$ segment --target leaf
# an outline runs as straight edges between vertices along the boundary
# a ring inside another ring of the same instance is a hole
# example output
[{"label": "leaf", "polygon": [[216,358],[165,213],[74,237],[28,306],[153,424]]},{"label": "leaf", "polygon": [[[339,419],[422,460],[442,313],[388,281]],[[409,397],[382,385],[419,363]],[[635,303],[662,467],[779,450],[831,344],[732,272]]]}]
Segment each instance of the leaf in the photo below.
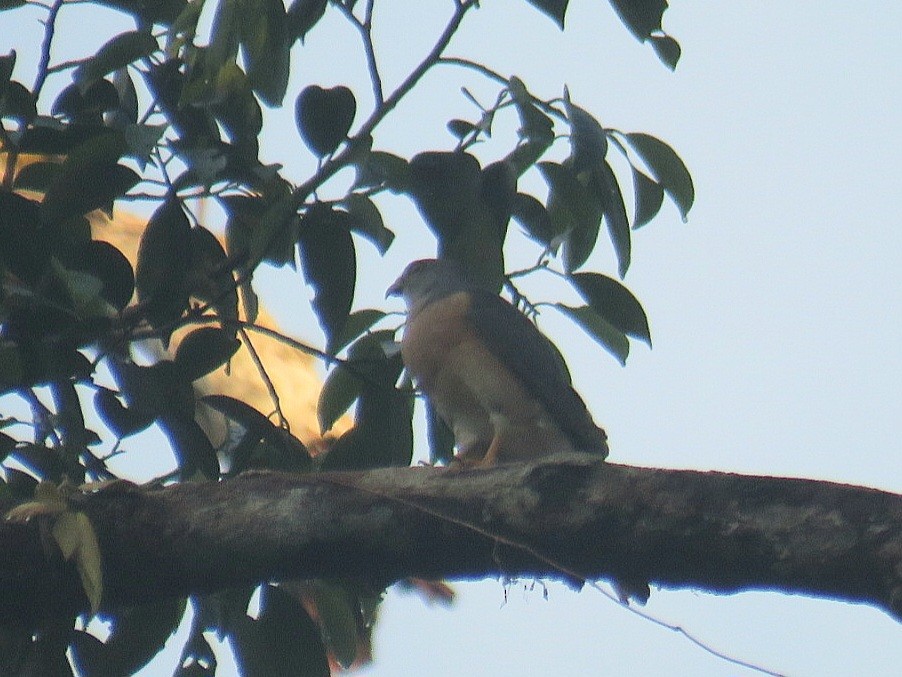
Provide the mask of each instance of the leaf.
[{"label": "leaf", "polygon": [[565,235],[563,258],[565,270],[571,272],[584,264],[594,248],[604,212],[604,205],[598,200],[605,196],[599,191],[588,191],[568,165],[542,161],[538,166],[549,188],[547,207],[554,229]]},{"label": "leaf", "polygon": [[447,124],[448,129],[457,139],[462,139],[474,131],[478,129],[477,125],[465,120],[459,119],[452,119]]},{"label": "leaf", "polygon": [[[202,87],[205,83],[213,80],[220,69],[228,63],[235,61],[238,52],[242,19],[241,13],[242,3],[235,0],[223,0],[217,4],[210,33],[210,41],[207,48],[203,53],[204,61],[196,64],[194,68],[200,76],[200,80],[193,81]],[[188,103],[182,99],[181,104]]]},{"label": "leaf", "polygon": [[4,460],[13,449],[15,449],[17,442],[14,438],[4,433],[0,432],[0,461]]},{"label": "leaf", "polygon": [[632,172],[635,195],[635,212],[633,228],[637,229],[647,224],[657,215],[663,203],[664,191],[660,184],[648,177],[642,172],[634,168]]},{"label": "leaf", "polygon": [[258,137],[263,124],[262,109],[252,91],[249,78],[235,62],[229,62],[220,69],[215,78],[215,102],[209,107],[232,141],[237,153],[251,160],[255,160],[259,153]]},{"label": "leaf", "polygon": [[604,163],[608,147],[607,136],[602,126],[593,116],[583,109],[571,103],[568,90],[565,86],[564,95],[564,104],[571,130],[570,139],[574,170],[578,173],[588,170]]},{"label": "leaf", "polygon": [[529,236],[550,249],[556,249],[561,233],[557,231],[545,206],[533,196],[519,192],[515,197],[512,210],[512,217],[525,229]]},{"label": "leaf", "polygon": [[115,315],[115,309],[103,302],[100,295],[103,289],[103,282],[95,276],[85,272],[68,270],[55,259],[52,259],[51,264],[52,275],[62,286],[71,303],[73,309],[77,315],[83,318],[92,317],[104,317],[111,320]]},{"label": "leaf", "polygon": [[155,0],[151,1],[131,0],[103,0],[103,4],[114,7],[134,17],[139,23],[144,25],[159,24],[168,25],[177,19],[185,4],[185,0]]},{"label": "leaf", "polygon": [[85,214],[90,211],[111,204],[115,198],[120,197],[140,181],[140,177],[131,169],[116,163],[128,150],[123,132],[111,131],[94,135],[72,149],[60,167],[59,172],[42,200],[41,215],[46,224]]},{"label": "leaf", "polygon": [[54,115],[67,117],[72,123],[83,124],[88,126],[97,127],[101,126],[104,120],[103,115],[118,108],[120,103],[119,96],[115,86],[109,81],[105,79],[100,79],[91,83],[84,91],[76,84],[70,85],[58,96],[53,105],[52,110]]},{"label": "leaf", "polygon": [[318,399],[317,410],[317,416],[321,433],[324,434],[331,430],[335,423],[350,407],[359,396],[361,391],[361,383],[348,367],[340,364],[331,371],[326,378]]},{"label": "leaf", "polygon": [[129,124],[123,128],[124,137],[128,150],[128,155],[135,158],[144,166],[167,129],[167,125]]},{"label": "leaf", "polygon": [[648,167],[653,177],[657,180],[679,209],[683,221],[687,221],[687,215],[693,204],[695,196],[693,181],[686,166],[673,149],[666,143],[652,136],[642,133],[630,133],[625,136],[633,148]]},{"label": "leaf", "polygon": [[[534,98],[529,92],[522,80],[514,76],[508,81],[508,90],[513,100],[521,121],[520,136],[536,148],[535,160],[550,146],[554,139],[554,125],[552,120],[535,105]],[[519,164],[515,164],[519,175],[526,169]]]},{"label": "leaf", "polygon": [[462,230],[473,218],[472,214],[478,207],[482,182],[482,171],[478,160],[471,154],[459,151],[451,152],[423,152],[411,158],[407,191],[414,201],[424,219],[441,243],[447,243],[458,237]]},{"label": "leaf", "polygon": [[357,617],[359,613],[359,603],[356,595],[343,586],[322,581],[312,581],[308,588],[308,592],[313,598],[326,643],[332,650],[340,666],[349,671],[357,656]]},{"label": "leaf", "polygon": [[[239,444],[245,446],[247,450],[246,455],[235,450],[230,473],[234,474],[251,467],[264,467],[295,472],[305,472],[311,467],[311,457],[306,447],[286,430],[279,427],[258,411],[242,401],[223,395],[210,395],[200,398],[200,402],[211,407],[237,423],[246,430],[245,437]],[[263,441],[267,446],[264,457],[253,457],[257,441]]]},{"label": "leaf", "polygon": [[359,380],[359,394],[354,427],[341,436],[331,447],[322,464],[322,470],[360,470],[378,467],[409,466],[412,457],[413,443],[412,419],[413,401],[409,386],[406,392],[396,389],[395,385],[403,369],[399,348],[394,342],[394,330],[380,330],[368,334],[357,341],[348,351],[348,363],[343,366]]},{"label": "leaf", "polygon": [[17,345],[4,341],[0,343],[0,393],[5,393],[23,383],[24,375],[22,358]]},{"label": "leaf", "polygon": [[251,264],[255,264],[261,260],[277,265],[294,265],[294,246],[298,237],[298,223],[297,208],[294,198],[289,194],[271,203],[262,202],[265,210],[254,224],[250,233],[249,250]]},{"label": "leaf", "polygon": [[14,187],[19,190],[29,190],[42,193],[45,193],[54,180],[58,177],[61,167],[60,162],[51,162],[35,162],[28,165],[19,170],[15,177],[14,183]]},{"label": "leaf", "polygon": [[147,31],[132,31],[118,35],[103,45],[94,57],[78,67],[73,73],[73,79],[83,92],[95,81],[106,75],[158,50],[159,46],[156,39]]},{"label": "leaf", "polygon": [[130,263],[123,253],[106,241],[90,240],[70,247],[70,251],[61,254],[67,268],[72,271],[79,271],[91,275],[102,283],[100,294],[104,300],[120,311],[130,302],[134,292],[134,274]]},{"label": "leaf", "polygon": [[296,123],[303,140],[316,155],[321,157],[333,152],[347,136],[352,125],[356,111],[356,100],[351,90],[343,85],[329,89],[325,89],[316,85],[310,85],[301,92],[296,101]]},{"label": "leaf", "polygon": [[681,49],[679,43],[673,38],[667,35],[651,35],[649,39],[658,57],[671,71],[674,71],[681,56]]},{"label": "leaf", "polygon": [[662,31],[662,16],[668,5],[667,0],[609,0],[622,21],[638,41],[644,41],[650,37],[653,31]]},{"label": "leaf", "polygon": [[261,591],[261,614],[256,622],[244,617],[243,622],[236,622],[230,634],[239,673],[245,677],[266,677],[280,675],[290,675],[298,677],[330,677],[328,660],[319,629],[310,618],[302,605],[285,592],[271,585],[265,585]]},{"label": "leaf", "polygon": [[17,277],[31,284],[38,284],[39,279],[44,275],[51,256],[52,242],[46,230],[41,227],[39,205],[34,201],[8,191],[0,191],[0,263]]},{"label": "leaf", "polygon": [[[481,238],[485,244],[496,237],[503,241],[512,212],[514,202],[517,192],[517,176],[508,162],[502,160],[490,164],[482,169],[481,183],[479,194],[479,202],[484,206],[489,221],[488,225],[489,231],[486,238]],[[503,270],[498,273],[503,275]]]},{"label": "leaf", "polygon": [[602,199],[606,226],[618,261],[618,272],[621,278],[625,276],[631,261],[631,234],[623,198],[619,185],[611,167],[607,162],[602,162],[595,170],[598,182],[598,189],[604,193]]},{"label": "leaf", "polygon": [[101,419],[110,431],[119,439],[123,438],[146,429],[153,421],[153,417],[143,412],[128,408],[122,404],[115,392],[106,388],[99,387],[94,396],[94,407]]},{"label": "leaf", "polygon": [[75,174],[65,170],[61,171],[47,192],[42,203],[42,216],[45,222],[51,223],[75,216],[80,216],[94,210],[111,204],[115,199],[124,195],[140,181],[141,177],[131,169],[119,164],[86,167],[82,172]]},{"label": "leaf", "polygon": [[368,153],[356,163],[357,173],[354,188],[362,188],[379,187],[383,185],[393,192],[397,193],[406,190],[410,171],[408,161],[396,155],[381,151],[373,151]]},{"label": "leaf", "polygon": [[558,303],[553,306],[582,327],[586,333],[607,350],[624,366],[629,353],[629,343],[626,335],[605,320],[589,306],[573,307]]},{"label": "leaf", "polygon": [[363,309],[350,314],[347,319],[343,328],[332,340],[327,347],[327,352],[334,355],[340,352],[341,350],[367,330],[374,324],[386,316],[385,312],[375,309]]},{"label": "leaf", "polygon": [[277,265],[291,264],[294,259],[294,248],[297,238],[297,218],[295,204],[290,194],[270,202],[264,196],[227,196],[218,198],[228,213],[226,225],[226,240],[230,255],[237,258],[246,264],[246,269],[252,270],[260,260],[265,260]]},{"label": "leaf", "polygon": [[564,28],[565,15],[569,0],[528,0],[529,3],[554,20],[562,31]]},{"label": "leaf", "polygon": [[188,334],[179,344],[175,357],[175,363],[183,372],[186,380],[193,381],[213,371],[229,361],[241,346],[241,342],[230,332],[217,327],[201,327]]},{"label": "leaf", "polygon": [[238,295],[231,266],[222,245],[214,234],[202,226],[196,226],[190,230],[190,248],[191,258],[186,283],[192,297],[211,303],[221,318],[228,320],[238,320]]},{"label": "leaf", "polygon": [[290,66],[290,49],[293,42],[286,34],[286,12],[282,0],[257,0],[244,3],[243,21],[241,23],[241,49],[247,69],[248,78],[254,90],[266,104],[272,107],[280,106],[287,89]]},{"label": "leaf", "polygon": [[0,100],[0,118],[10,118],[19,120],[24,125],[30,124],[37,115],[36,103],[33,95],[25,86],[16,81],[10,81],[5,87]]},{"label": "leaf", "polygon": [[642,340],[651,345],[650,332],[646,315],[641,305],[634,295],[618,281],[598,273],[578,273],[568,276],[571,282],[583,298],[600,317],[617,329],[627,335]]},{"label": "leaf", "polygon": [[81,512],[64,512],[57,517],[52,528],[52,533],[66,561],[74,560],[81,580],[83,589],[91,607],[92,613],[96,613],[100,606],[103,589],[103,582],[100,550],[95,531],[87,515]]},{"label": "leaf", "polygon": [[112,614],[102,613],[100,618],[110,624],[110,634],[104,643],[99,643],[88,633],[76,632],[71,645],[73,662],[81,675],[129,675],[138,671],[160,652],[165,642],[177,629],[186,609],[186,600],[182,598],[143,604]]},{"label": "leaf", "polygon": [[305,280],[314,290],[313,307],[329,342],[344,326],[352,305],[356,279],[356,255],[349,228],[348,214],[319,204],[311,207],[301,220],[298,246]]},{"label": "leaf", "polygon": [[139,301],[148,304],[147,311],[148,318],[153,326],[158,327],[178,318],[187,305],[188,295],[185,286],[185,280],[191,257],[190,245],[191,237],[190,225],[178,199],[171,195],[152,215],[142,236],[138,253],[135,284]]},{"label": "leaf", "polygon": [[306,35],[324,15],[329,0],[293,0],[286,13],[286,34],[291,43],[299,39],[303,40]]},{"label": "leaf", "polygon": [[110,117],[109,122],[110,126],[116,128],[122,128],[128,125],[136,124],[138,120],[138,101],[136,88],[127,68],[120,68],[114,72],[112,83],[117,93],[118,105]]},{"label": "leaf", "polygon": [[221,474],[218,457],[206,433],[193,418],[193,399],[191,412],[167,413],[160,417],[158,421],[159,426],[170,440],[182,480],[193,477],[199,473],[209,480],[218,480]]},{"label": "leaf", "polygon": [[346,207],[350,216],[350,228],[372,242],[377,248],[380,254],[384,255],[394,239],[394,233],[385,226],[380,212],[372,200],[364,195],[352,193],[343,200],[341,204]]},{"label": "leaf", "polygon": [[0,57],[0,99],[4,94],[7,86],[12,76],[16,60],[16,54],[15,50],[10,50],[9,54]]}]

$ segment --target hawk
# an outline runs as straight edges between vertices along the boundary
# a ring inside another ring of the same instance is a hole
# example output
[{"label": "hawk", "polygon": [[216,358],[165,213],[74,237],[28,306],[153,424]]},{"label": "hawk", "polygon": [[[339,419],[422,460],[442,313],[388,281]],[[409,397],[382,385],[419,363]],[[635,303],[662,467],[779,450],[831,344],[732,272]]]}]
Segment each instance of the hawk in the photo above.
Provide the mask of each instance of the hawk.
[{"label": "hawk", "polygon": [[412,262],[386,293],[403,297],[409,311],[401,345],[402,359],[412,378],[453,433],[457,449],[456,460],[465,465],[491,466],[498,463],[526,460],[551,453],[579,451],[597,453],[603,458],[608,454],[607,435],[594,422],[582,398],[574,391],[566,365],[557,349],[526,316],[501,297],[471,283],[455,261],[428,259]]}]

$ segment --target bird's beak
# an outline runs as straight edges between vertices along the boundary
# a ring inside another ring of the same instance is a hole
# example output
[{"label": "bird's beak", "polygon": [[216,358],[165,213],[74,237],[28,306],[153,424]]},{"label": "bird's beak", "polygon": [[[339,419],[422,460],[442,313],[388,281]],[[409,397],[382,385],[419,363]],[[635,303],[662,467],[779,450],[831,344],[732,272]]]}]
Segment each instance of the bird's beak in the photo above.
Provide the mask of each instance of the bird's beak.
[{"label": "bird's beak", "polygon": [[386,291],[386,298],[393,296],[403,296],[403,277],[396,280]]}]

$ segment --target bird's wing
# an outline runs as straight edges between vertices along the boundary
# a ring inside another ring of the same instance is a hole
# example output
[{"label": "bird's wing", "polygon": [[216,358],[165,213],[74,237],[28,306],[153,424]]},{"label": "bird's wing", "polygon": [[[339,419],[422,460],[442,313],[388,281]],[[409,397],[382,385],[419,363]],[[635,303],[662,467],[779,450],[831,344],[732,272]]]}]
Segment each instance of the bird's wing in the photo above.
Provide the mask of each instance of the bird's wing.
[{"label": "bird's wing", "polygon": [[584,402],[572,387],[569,373],[565,361],[557,349],[524,314],[495,294],[480,290],[471,290],[470,317],[474,331],[492,354],[521,381],[528,392],[541,403],[563,433],[567,435],[577,449],[607,455],[606,433],[594,423]]}]

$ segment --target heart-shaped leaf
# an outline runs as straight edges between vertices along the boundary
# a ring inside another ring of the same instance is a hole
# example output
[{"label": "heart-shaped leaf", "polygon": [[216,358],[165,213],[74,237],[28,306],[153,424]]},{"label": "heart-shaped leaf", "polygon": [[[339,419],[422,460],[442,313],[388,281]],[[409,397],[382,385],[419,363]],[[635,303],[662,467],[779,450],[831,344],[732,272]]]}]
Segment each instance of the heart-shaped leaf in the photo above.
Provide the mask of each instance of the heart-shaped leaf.
[{"label": "heart-shaped leaf", "polygon": [[315,85],[310,85],[302,91],[296,100],[296,122],[300,133],[307,146],[317,155],[321,157],[333,152],[347,136],[352,125],[356,111],[356,100],[351,90],[343,85],[328,89]]}]

